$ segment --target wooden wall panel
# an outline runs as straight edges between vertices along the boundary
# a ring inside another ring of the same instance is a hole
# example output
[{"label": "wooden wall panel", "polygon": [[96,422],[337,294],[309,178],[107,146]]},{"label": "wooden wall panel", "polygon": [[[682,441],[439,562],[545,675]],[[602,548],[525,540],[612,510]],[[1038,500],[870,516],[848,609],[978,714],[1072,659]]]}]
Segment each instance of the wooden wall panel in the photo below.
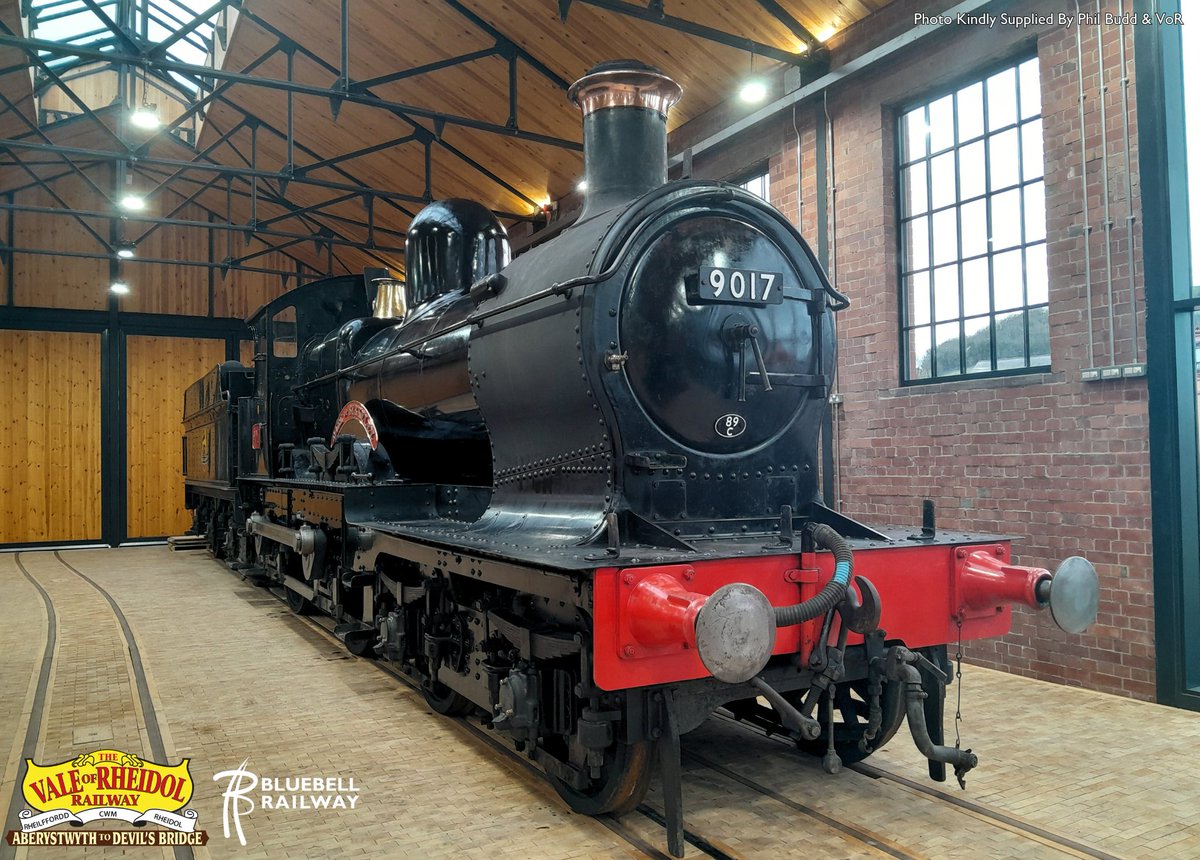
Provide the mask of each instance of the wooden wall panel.
[{"label": "wooden wall panel", "polygon": [[0,544],[46,541],[99,540],[101,533],[101,462],[100,335],[95,334],[0,330],[0,356],[5,357],[6,371],[0,375],[0,481]]},{"label": "wooden wall panel", "polygon": [[[106,307],[109,282],[108,261],[59,255],[16,254],[14,258],[15,304],[22,306],[102,310]],[[107,247],[86,231],[76,219],[61,214],[18,212],[13,222],[14,246],[20,248],[87,253],[107,253]],[[53,183],[54,192],[80,210],[103,211],[108,204],[81,178],[70,174]],[[30,188],[15,194],[15,202],[21,205],[62,208],[52,195],[42,188]],[[102,237],[108,237],[108,223],[94,218],[85,220]],[[102,171],[93,179],[100,188],[106,187]]]},{"label": "wooden wall panel", "polygon": [[[208,288],[209,270],[203,267],[129,261],[122,264],[123,272],[131,287],[131,292],[120,300],[122,310],[135,312],[208,316]],[[173,225],[155,226],[144,222],[130,222],[125,228],[125,239],[136,242],[137,258],[208,262],[208,229]],[[168,191],[162,191],[148,198],[148,209],[155,214],[170,215],[182,201],[182,197]],[[171,216],[186,220],[206,221],[207,215],[197,207],[188,206]]]},{"label": "wooden wall panel", "polygon": [[[146,222],[130,221],[124,225],[124,238],[137,244],[137,259],[120,263],[121,277],[130,284],[131,292],[119,300],[120,309],[129,312],[209,316],[209,268],[168,262],[142,262],[147,260],[210,262],[249,255],[266,247],[260,241],[244,242],[239,233],[228,250],[226,231],[214,230],[211,260],[208,228],[170,225],[154,228]],[[109,260],[67,256],[72,253],[107,254],[109,250],[66,213],[17,212],[14,219],[14,247],[66,252],[53,255],[18,253],[14,259],[14,303],[19,306],[97,310],[108,308]],[[212,316],[244,318],[297,283],[295,279],[263,272],[231,271],[223,274],[218,268],[213,277]],[[55,193],[79,210],[103,211],[111,206],[82,179],[70,174],[52,182]],[[195,203],[178,209],[183,197],[167,190],[149,196],[147,213],[205,222],[210,215]],[[270,252],[247,261],[248,266],[290,273],[296,271],[296,261],[281,252]],[[63,209],[49,191],[32,187],[15,195],[17,204]],[[103,237],[108,237],[108,222],[91,218],[85,220]],[[111,181],[106,171],[92,171],[92,181],[106,189]],[[135,187],[147,191],[155,186],[149,178],[140,177]],[[6,227],[0,219],[0,243],[4,240]],[[6,300],[0,276],[0,305]]]},{"label": "wooden wall panel", "polygon": [[[71,79],[68,85],[73,93],[93,110],[108,106],[119,98],[119,82],[117,72],[107,63],[86,63],[71,69]],[[80,109],[59,86],[52,85],[45,88],[39,98],[39,105],[44,110],[52,110],[76,115],[81,113]]]},{"label": "wooden wall panel", "polygon": [[150,537],[180,534],[190,526],[190,516],[184,507],[181,449],[183,394],[186,387],[225,358],[225,343],[221,340],[139,336],[129,336],[127,340],[128,511],[127,528],[129,538]]}]

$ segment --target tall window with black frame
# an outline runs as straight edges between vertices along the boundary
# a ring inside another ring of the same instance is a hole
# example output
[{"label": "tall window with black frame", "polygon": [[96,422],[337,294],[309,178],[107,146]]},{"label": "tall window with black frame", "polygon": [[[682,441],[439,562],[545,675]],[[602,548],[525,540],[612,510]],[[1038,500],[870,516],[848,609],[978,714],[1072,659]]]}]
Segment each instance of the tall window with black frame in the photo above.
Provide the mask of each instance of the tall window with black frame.
[{"label": "tall window with black frame", "polygon": [[901,320],[904,383],[917,383],[956,378],[1001,375],[1050,369],[1046,219],[1040,86],[1037,58],[1030,58],[901,112],[898,123]]}]

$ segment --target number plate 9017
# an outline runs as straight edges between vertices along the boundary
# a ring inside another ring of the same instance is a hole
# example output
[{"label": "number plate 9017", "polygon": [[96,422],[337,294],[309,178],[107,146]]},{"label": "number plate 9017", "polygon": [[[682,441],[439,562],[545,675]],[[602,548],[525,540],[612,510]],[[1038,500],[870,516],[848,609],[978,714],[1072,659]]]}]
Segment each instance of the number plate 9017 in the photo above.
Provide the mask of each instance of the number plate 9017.
[{"label": "number plate 9017", "polygon": [[741,304],[777,304],[782,302],[782,283],[783,277],[781,273],[722,267],[700,267],[696,298],[701,302],[711,302]]}]

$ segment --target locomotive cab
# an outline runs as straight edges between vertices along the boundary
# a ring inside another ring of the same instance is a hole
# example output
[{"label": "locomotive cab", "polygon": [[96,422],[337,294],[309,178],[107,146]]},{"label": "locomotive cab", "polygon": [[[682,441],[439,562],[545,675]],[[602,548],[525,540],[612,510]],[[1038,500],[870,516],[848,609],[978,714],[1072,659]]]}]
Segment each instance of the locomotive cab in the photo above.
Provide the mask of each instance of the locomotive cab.
[{"label": "locomotive cab", "polygon": [[367,317],[370,306],[361,275],[326,279],[301,286],[264,305],[248,322],[254,332],[256,379],[255,396],[247,403],[240,452],[240,461],[244,475],[276,476],[279,466],[272,454],[278,445],[302,442],[305,435],[332,429],[319,426],[318,411],[299,401],[294,390],[303,380],[302,353],[312,344],[338,328],[347,317]]}]

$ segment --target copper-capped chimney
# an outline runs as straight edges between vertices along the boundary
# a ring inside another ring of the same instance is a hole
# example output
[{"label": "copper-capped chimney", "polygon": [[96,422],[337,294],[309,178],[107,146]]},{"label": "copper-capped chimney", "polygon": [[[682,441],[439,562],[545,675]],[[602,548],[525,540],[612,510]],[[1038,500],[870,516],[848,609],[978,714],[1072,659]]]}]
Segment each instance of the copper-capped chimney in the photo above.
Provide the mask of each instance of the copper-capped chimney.
[{"label": "copper-capped chimney", "polygon": [[616,60],[597,65],[571,86],[567,96],[582,110],[585,178],[585,200],[579,221],[639,196],[667,181],[667,113],[682,95],[681,87],[654,67],[633,60]]}]

